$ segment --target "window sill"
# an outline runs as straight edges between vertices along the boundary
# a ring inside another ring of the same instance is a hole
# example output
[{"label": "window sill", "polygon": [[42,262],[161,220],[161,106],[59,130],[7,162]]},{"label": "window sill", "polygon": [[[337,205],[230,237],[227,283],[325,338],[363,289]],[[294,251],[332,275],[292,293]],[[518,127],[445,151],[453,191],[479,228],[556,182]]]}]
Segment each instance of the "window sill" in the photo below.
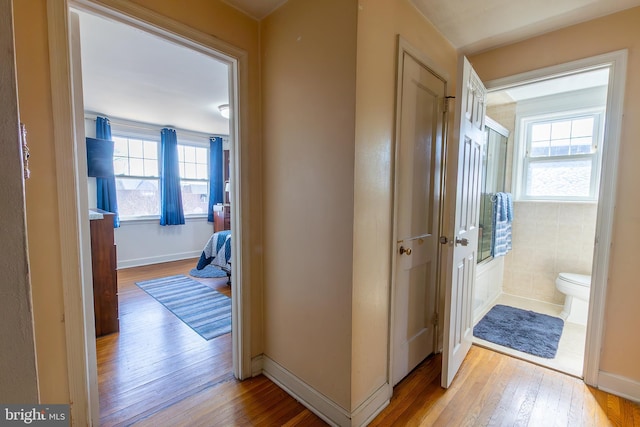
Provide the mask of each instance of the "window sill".
[{"label": "window sill", "polygon": [[[160,216],[150,215],[148,216],[120,217],[120,225],[123,226],[131,225],[150,224],[159,224]],[[185,223],[194,222],[200,222],[207,221],[207,214],[192,214],[188,215],[185,215]]]},{"label": "window sill", "polygon": [[513,203],[544,203],[567,204],[588,204],[597,205],[599,201],[595,200],[572,200],[550,199],[515,199]]}]

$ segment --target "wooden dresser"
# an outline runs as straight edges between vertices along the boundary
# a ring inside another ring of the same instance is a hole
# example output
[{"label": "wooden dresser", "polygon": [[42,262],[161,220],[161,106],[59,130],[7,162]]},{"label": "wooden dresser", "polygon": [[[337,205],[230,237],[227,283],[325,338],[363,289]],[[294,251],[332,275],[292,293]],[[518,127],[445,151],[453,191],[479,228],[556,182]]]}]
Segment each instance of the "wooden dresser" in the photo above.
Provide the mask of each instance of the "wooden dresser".
[{"label": "wooden dresser", "polygon": [[114,214],[102,210],[92,209],[104,215],[102,219],[90,219],[91,248],[92,262],[96,337],[119,331],[118,312],[117,274],[116,247],[114,241]]},{"label": "wooden dresser", "polygon": [[217,232],[225,230],[231,230],[230,219],[230,204],[224,204],[221,210],[214,210],[214,232]]}]

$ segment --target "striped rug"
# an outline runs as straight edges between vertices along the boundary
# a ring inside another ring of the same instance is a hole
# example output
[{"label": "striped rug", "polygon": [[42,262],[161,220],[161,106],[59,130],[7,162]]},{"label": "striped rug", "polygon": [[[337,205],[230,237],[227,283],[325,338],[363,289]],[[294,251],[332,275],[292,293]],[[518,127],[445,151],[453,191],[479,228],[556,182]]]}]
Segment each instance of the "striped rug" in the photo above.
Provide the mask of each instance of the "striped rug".
[{"label": "striped rug", "polygon": [[207,340],[231,332],[231,298],[224,295],[198,282],[183,275],[177,275],[147,281],[135,282],[138,286],[162,304],[196,332]]}]

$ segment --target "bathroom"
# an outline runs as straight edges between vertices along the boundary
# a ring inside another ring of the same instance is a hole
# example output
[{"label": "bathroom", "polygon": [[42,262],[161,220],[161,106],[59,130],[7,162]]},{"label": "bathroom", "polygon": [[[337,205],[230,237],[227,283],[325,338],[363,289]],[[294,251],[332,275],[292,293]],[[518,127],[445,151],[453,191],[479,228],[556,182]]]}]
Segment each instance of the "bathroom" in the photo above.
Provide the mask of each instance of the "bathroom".
[{"label": "bathroom", "polygon": [[[606,67],[490,93],[487,102],[487,122],[481,185],[480,232],[474,301],[474,319],[477,324],[496,304],[535,312],[564,319],[554,357],[533,355],[475,337],[475,343],[580,377],[583,371],[590,279],[592,268],[598,206],[598,190],[609,71]],[[512,205],[510,250],[504,255],[499,250],[494,257],[496,196],[509,192]]]}]

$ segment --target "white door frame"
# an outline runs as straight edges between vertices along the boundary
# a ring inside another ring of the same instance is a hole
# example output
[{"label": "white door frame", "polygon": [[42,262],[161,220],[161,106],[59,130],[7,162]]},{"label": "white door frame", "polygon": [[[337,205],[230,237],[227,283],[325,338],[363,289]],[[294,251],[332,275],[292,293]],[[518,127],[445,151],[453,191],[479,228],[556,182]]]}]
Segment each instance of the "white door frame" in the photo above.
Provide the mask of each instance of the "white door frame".
[{"label": "white door frame", "polygon": [[[80,156],[84,151],[76,139],[76,132],[81,125],[75,116],[73,95],[81,86],[71,63],[71,43],[68,18],[70,6],[102,15],[141,29],[228,63],[231,71],[229,77],[231,117],[230,121],[231,157],[230,173],[232,177],[231,196],[235,207],[232,212],[232,230],[235,242],[242,242],[242,219],[240,214],[246,193],[241,179],[243,165],[247,162],[242,137],[248,134],[248,100],[248,56],[246,52],[217,38],[200,32],[164,16],[134,4],[116,0],[47,0],[47,9],[53,113],[58,196],[60,235],[68,237],[61,240],[61,261],[63,284],[67,359],[71,414],[75,425],[99,425],[99,420],[92,283],[89,257],[83,254],[90,254],[88,211],[88,198],[86,194],[86,180],[82,179],[82,166],[87,161]],[[251,377],[250,280],[243,284],[243,273],[249,273],[248,265],[243,262],[240,244],[235,244],[232,248],[234,261],[232,275],[232,318],[233,326],[232,343],[234,375],[240,379]]]},{"label": "white door frame", "polygon": [[488,91],[495,91],[569,74],[608,64],[610,68],[604,136],[606,143],[603,147],[600,185],[599,192],[592,276],[583,373],[584,381],[591,386],[597,387],[603,334],[607,284],[616,192],[619,151],[628,53],[625,49],[531,71],[490,81],[485,83]]},{"label": "white door frame", "polygon": [[[393,143],[394,155],[392,166],[393,184],[392,232],[390,252],[391,260],[389,328],[389,353],[387,375],[387,383],[393,385],[393,366],[395,350],[394,346],[395,338],[394,332],[395,324],[395,297],[397,265],[396,251],[398,232],[397,228],[398,206],[398,185],[399,179],[398,170],[401,117],[402,78],[403,64],[403,55],[406,53],[412,56],[418,62],[438,76],[445,82],[445,96],[448,96],[449,84],[449,73],[429,57],[398,35],[397,42],[396,76],[395,134]],[[443,228],[445,187],[446,162],[448,145],[448,124],[449,116],[445,113],[443,128],[441,181],[440,226],[438,232],[441,236]],[[436,310],[440,319],[442,309],[440,300],[442,273],[442,251],[439,247],[439,259],[437,265],[439,270],[436,286]],[[441,330],[439,321],[434,330],[434,346],[436,353],[439,349]]]}]

